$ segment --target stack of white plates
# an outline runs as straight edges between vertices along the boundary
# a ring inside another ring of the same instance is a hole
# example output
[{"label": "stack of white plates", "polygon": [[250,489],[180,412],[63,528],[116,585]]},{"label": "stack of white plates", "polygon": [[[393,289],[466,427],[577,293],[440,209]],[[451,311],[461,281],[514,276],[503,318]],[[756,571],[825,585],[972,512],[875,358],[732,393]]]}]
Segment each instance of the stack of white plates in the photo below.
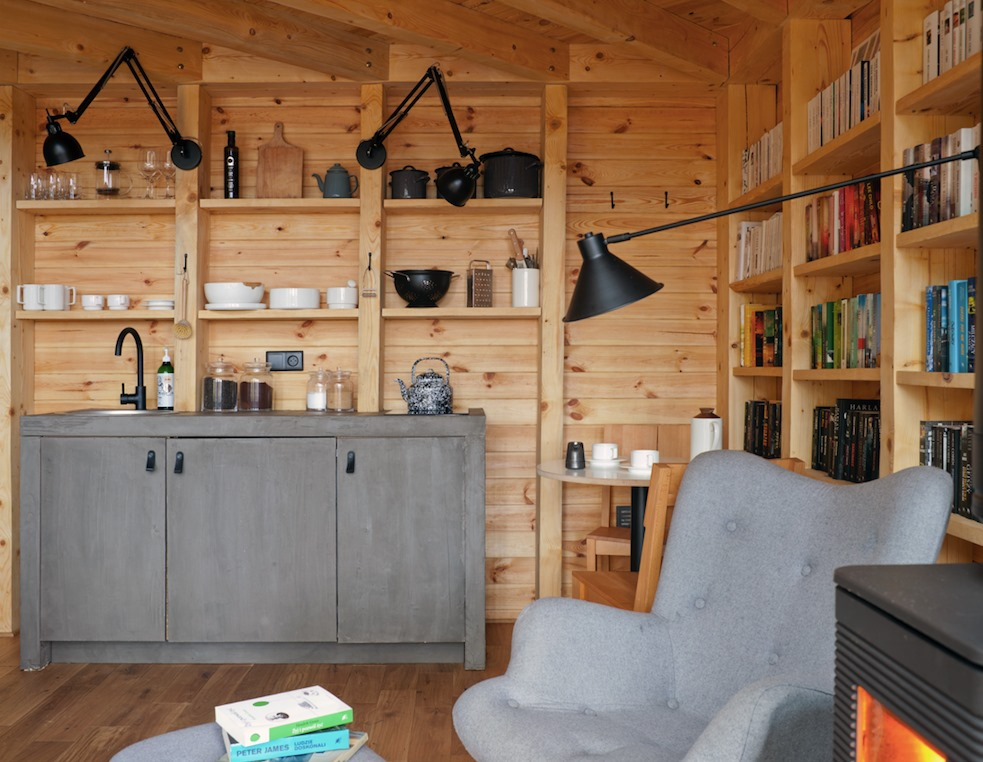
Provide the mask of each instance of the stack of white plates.
[{"label": "stack of white plates", "polygon": [[172,310],[175,303],[173,299],[152,299],[146,301],[144,304],[147,310]]}]

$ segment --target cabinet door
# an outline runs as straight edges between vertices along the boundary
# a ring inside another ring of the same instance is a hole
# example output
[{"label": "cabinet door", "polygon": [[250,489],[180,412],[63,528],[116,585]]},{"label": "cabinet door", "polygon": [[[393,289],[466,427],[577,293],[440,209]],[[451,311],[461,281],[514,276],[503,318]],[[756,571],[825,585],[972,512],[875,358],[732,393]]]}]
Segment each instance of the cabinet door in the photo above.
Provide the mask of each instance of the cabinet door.
[{"label": "cabinet door", "polygon": [[428,438],[402,438],[338,439],[338,606],[339,642],[461,642],[464,638],[464,439],[452,437]]},{"label": "cabinet door", "polygon": [[168,440],[168,514],[167,537],[168,585],[168,640],[191,642],[245,642],[334,641],[336,637],[335,480],[335,440],[331,438],[205,438]]},{"label": "cabinet door", "polygon": [[156,438],[76,438],[44,437],[41,444],[40,515],[40,561],[41,639],[46,640],[163,641],[164,635],[165,580],[164,575],[165,480],[163,472],[164,440]]}]

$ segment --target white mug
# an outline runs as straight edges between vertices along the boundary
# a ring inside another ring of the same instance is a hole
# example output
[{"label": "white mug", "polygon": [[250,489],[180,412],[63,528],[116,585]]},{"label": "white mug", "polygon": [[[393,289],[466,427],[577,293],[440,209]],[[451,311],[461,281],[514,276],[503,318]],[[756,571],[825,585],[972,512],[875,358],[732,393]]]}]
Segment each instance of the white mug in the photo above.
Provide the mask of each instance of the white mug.
[{"label": "white mug", "polygon": [[599,461],[606,461],[618,459],[618,445],[615,443],[597,443],[592,445],[592,460]]},{"label": "white mug", "polygon": [[50,311],[62,311],[67,309],[76,302],[76,291],[74,286],[68,286],[61,284],[45,284],[43,287],[43,309]]},{"label": "white mug", "polygon": [[81,303],[84,310],[102,310],[104,305],[104,296],[100,294],[83,294],[81,297]]},{"label": "white mug", "polygon": [[110,310],[125,310],[129,308],[130,298],[127,294],[109,294],[106,299],[107,304]]},{"label": "white mug", "polygon": [[658,450],[646,449],[640,449],[631,451],[630,462],[630,468],[638,470],[643,469],[650,469],[653,464],[659,463],[660,456]]},{"label": "white mug", "polygon": [[43,286],[38,284],[23,284],[17,286],[16,299],[17,297],[17,303],[22,305],[24,309],[33,311],[42,310],[44,307]]}]

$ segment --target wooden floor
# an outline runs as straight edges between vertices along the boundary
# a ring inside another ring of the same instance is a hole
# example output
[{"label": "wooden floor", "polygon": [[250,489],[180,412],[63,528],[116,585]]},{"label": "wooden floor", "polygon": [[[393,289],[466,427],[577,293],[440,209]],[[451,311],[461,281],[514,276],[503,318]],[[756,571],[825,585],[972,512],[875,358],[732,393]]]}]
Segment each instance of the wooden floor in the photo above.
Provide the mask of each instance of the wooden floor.
[{"label": "wooden floor", "polygon": [[512,624],[489,624],[487,630],[487,668],[483,671],[465,671],[461,665],[222,665],[54,664],[33,673],[19,670],[19,639],[0,637],[0,759],[4,762],[105,762],[119,749],[149,736],[213,720],[214,705],[318,683],[353,706],[356,729],[368,731],[370,748],[390,762],[411,761],[471,760],[453,731],[451,709],[457,696],[476,681],[504,673],[508,661]]}]

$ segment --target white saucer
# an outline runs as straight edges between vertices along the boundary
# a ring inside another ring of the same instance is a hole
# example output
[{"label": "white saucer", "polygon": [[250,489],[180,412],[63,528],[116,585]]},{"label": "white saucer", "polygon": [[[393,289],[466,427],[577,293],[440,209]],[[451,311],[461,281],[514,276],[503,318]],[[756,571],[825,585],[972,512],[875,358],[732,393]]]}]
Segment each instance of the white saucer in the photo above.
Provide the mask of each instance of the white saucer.
[{"label": "white saucer", "polygon": [[166,311],[171,310],[174,308],[171,306],[147,306],[146,309],[153,311]]},{"label": "white saucer", "polygon": [[99,311],[103,310],[103,306],[83,306],[83,310],[88,311]]},{"label": "white saucer", "polygon": [[173,308],[174,304],[175,304],[174,300],[148,300],[144,303],[147,308],[157,308],[161,309],[168,308]]},{"label": "white saucer", "polygon": [[620,467],[621,469],[626,471],[630,474],[635,475],[650,475],[652,468],[650,467],[643,467],[639,468],[633,467],[629,465],[625,465]]},{"label": "white saucer", "polygon": [[593,468],[612,468],[616,467],[626,459],[623,458],[618,458],[614,459],[600,460],[592,459],[588,459],[588,464]]},{"label": "white saucer", "polygon": [[225,311],[238,310],[259,310],[266,309],[267,305],[263,303],[218,303],[206,304],[205,308],[209,310]]}]

